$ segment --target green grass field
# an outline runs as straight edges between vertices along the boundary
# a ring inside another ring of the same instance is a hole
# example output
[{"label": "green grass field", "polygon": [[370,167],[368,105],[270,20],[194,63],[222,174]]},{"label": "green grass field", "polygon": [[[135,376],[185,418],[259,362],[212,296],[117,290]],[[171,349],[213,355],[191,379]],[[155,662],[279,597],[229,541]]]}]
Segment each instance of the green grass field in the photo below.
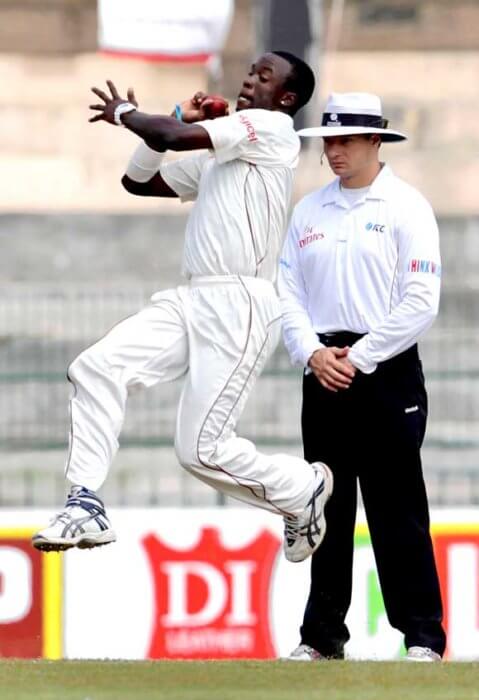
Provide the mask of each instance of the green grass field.
[{"label": "green grass field", "polygon": [[183,700],[426,700],[479,700],[479,663],[416,664],[404,662],[369,662],[337,661],[310,663],[237,661],[225,662],[212,661],[204,662],[42,661],[0,660],[0,700],[9,700]]}]

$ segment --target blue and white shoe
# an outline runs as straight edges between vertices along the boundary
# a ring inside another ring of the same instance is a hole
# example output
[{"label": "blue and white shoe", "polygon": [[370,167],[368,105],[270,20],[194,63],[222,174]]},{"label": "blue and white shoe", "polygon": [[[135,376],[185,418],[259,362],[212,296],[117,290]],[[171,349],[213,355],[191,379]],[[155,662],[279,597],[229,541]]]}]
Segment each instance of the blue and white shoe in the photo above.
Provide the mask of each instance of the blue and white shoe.
[{"label": "blue and white shoe", "polygon": [[320,545],[326,533],[326,522],[324,514],[324,508],[333,490],[333,475],[328,466],[320,462],[316,462],[311,465],[315,473],[315,483],[312,496],[305,509],[299,516],[284,517],[284,552],[287,560],[293,562],[300,562],[312,555]]},{"label": "blue and white shoe", "polygon": [[75,547],[82,549],[87,549],[107,544],[116,541],[116,535],[112,529],[103,504],[95,492],[80,486],[73,486],[67,499],[64,509],[54,517],[48,526],[34,535],[31,540],[34,547],[45,552],[56,551],[62,551]]}]

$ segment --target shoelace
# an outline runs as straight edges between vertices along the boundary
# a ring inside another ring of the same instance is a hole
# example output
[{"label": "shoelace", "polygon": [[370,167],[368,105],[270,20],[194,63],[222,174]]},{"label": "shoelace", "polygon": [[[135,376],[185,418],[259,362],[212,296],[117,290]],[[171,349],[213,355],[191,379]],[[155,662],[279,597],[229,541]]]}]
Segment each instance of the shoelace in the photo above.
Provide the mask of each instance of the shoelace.
[{"label": "shoelace", "polygon": [[93,493],[83,488],[80,492],[69,494],[66,504],[65,509],[66,510],[73,507],[80,507],[89,512],[92,516],[101,515],[106,517],[106,513],[103,502]]},{"label": "shoelace", "polygon": [[298,518],[288,517],[284,517],[284,536],[289,546],[291,545],[296,541],[298,537],[302,535],[301,528]]},{"label": "shoelace", "polygon": [[284,535],[288,545],[292,545],[301,536],[306,536],[310,547],[314,547],[314,541],[313,536],[321,534],[318,526],[316,516],[316,499],[324,491],[324,479],[314,493],[307,506],[311,506],[308,522],[302,524],[299,518],[295,517],[285,517],[284,520],[285,525],[284,530]]},{"label": "shoelace", "polygon": [[65,525],[69,523],[72,519],[71,515],[64,510],[60,513],[56,515],[51,519],[49,524],[50,526],[54,525],[58,522],[65,524]]},{"label": "shoelace", "polygon": [[49,525],[53,525],[60,522],[66,525],[72,521],[72,517],[68,511],[72,508],[79,507],[88,512],[92,518],[96,518],[98,516],[102,516],[106,519],[107,518],[105,509],[102,501],[94,494],[86,489],[82,489],[82,491],[75,493],[70,493],[67,499],[64,510],[53,517]]}]

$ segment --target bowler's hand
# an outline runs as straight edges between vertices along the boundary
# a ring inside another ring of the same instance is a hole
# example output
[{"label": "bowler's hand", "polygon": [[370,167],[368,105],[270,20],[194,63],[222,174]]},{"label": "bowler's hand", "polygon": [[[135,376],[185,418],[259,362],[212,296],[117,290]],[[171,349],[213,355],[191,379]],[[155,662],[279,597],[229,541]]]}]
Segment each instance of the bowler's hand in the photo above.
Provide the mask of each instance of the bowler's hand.
[{"label": "bowler's hand", "polygon": [[356,373],[356,369],[347,358],[349,347],[342,348],[334,347],[320,348],[314,352],[308,362],[308,365],[323,387],[331,391],[336,392],[340,389],[347,389],[351,384]]},{"label": "bowler's hand", "polygon": [[[182,115],[182,121],[186,123],[193,123],[204,120],[208,118],[203,108],[203,103],[207,102],[210,97],[201,91],[197,91],[192,98],[178,104],[181,109]],[[173,111],[171,116],[175,116],[177,111]]]},{"label": "bowler's hand", "polygon": [[127,98],[121,98],[113,82],[108,79],[106,82],[112,96],[110,96],[100,89],[95,87],[91,88],[92,92],[103,100],[103,104],[98,104],[90,105],[89,109],[100,112],[89,119],[91,123],[102,120],[109,122],[107,123],[115,124],[114,119],[114,113],[117,106],[122,103],[129,102],[138,107],[138,103],[134,94],[133,88],[129,88],[127,92]]},{"label": "bowler's hand", "polygon": [[[181,121],[188,123],[194,123],[203,120],[204,116],[201,110],[201,104],[207,95],[201,91],[197,91],[191,98],[177,104],[181,111]],[[171,114],[171,116],[176,116],[176,108]]]}]

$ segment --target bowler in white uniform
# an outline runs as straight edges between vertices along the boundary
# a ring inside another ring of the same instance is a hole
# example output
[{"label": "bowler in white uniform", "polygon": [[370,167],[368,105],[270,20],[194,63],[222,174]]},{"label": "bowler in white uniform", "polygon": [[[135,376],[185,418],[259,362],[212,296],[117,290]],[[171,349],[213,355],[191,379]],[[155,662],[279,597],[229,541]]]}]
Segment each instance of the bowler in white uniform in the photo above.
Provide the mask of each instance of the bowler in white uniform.
[{"label": "bowler in white uniform", "polygon": [[[178,410],[175,443],[179,463],[197,477],[225,494],[283,516],[285,524],[284,552],[290,561],[301,561],[318,547],[325,533],[324,505],[332,490],[332,476],[325,464],[310,464],[301,458],[280,454],[268,456],[258,452],[253,443],[236,435],[235,427],[256,380],[278,343],[282,315],[275,285],[278,260],[284,236],[300,144],[291,116],[309,100],[315,85],[312,71],[303,61],[286,52],[267,53],[253,65],[243,83],[234,114],[204,121],[199,94],[182,106],[182,119],[141,113],[132,90],[122,100],[112,82],[108,82],[111,95],[93,87],[102,103],[90,106],[97,114],[90,120],[122,125],[142,138],[127,167],[123,182],[128,191],[139,196],[179,197],[183,201],[196,201],[187,223],[182,266],[186,284],[154,294],[148,307],[117,325],[104,338],[82,353],[69,367],[69,378],[75,390],[71,403],[71,434],[66,476],[73,486],[64,509],[49,526],[32,537],[34,546],[45,551],[92,547],[112,542],[115,536],[97,491],[102,486],[117,450],[129,391],[182,377],[184,382]],[[161,162],[164,150],[202,150],[170,163]]]}]

